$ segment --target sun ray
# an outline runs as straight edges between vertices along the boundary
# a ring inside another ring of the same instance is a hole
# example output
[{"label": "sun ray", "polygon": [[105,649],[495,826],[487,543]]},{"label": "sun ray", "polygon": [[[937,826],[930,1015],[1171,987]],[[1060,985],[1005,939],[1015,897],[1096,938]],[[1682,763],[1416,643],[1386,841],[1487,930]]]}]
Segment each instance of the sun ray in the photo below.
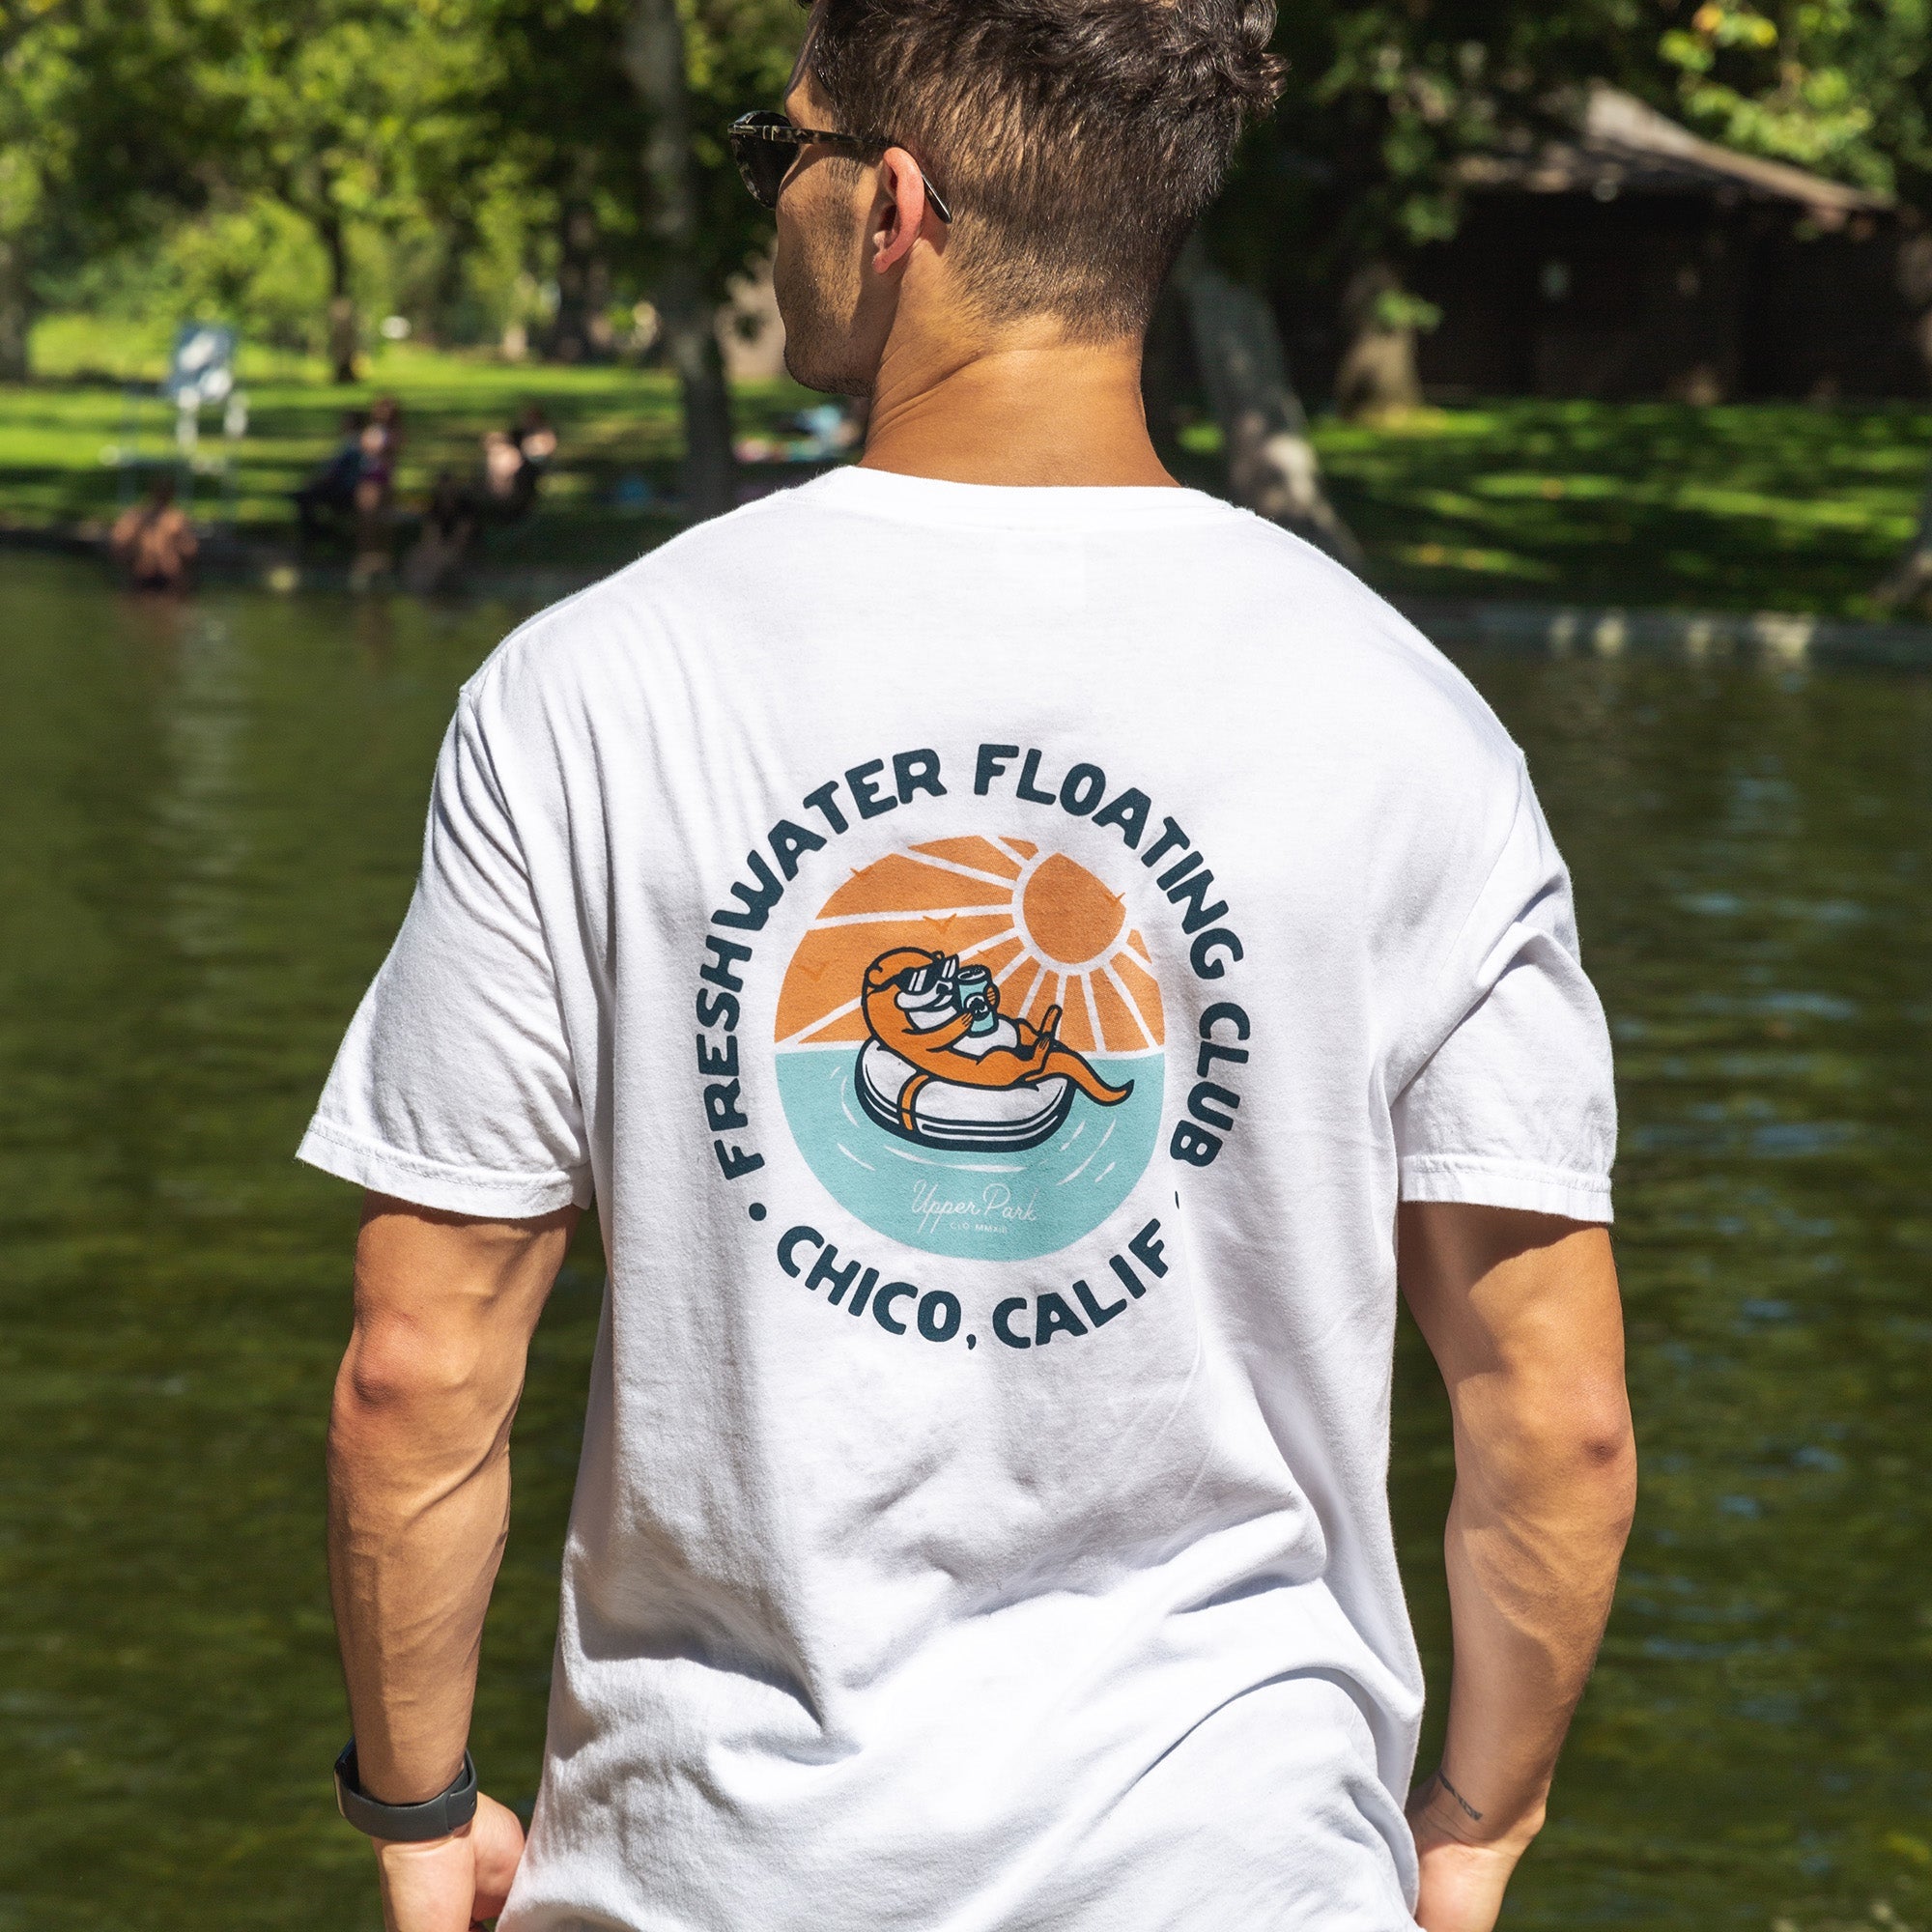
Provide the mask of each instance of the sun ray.
[{"label": "sun ray", "polygon": [[1159,987],[1149,970],[1131,952],[1123,950],[1115,953],[1109,963],[1127,991],[1152,1040],[1157,1046],[1165,1038],[1164,1008]]},{"label": "sun ray", "polygon": [[810,1042],[814,1035],[819,1035],[859,1011],[862,1000],[854,998],[832,1011],[816,1016],[810,1025],[777,1042],[777,1048],[781,1050]]},{"label": "sun ray", "polygon": [[[909,916],[903,911],[874,911],[826,917],[813,922],[811,930],[828,930],[844,926],[904,922]],[[980,920],[997,916],[1005,909],[967,905],[923,910],[911,917],[935,921],[964,918]]]},{"label": "sun ray", "polygon": [[1028,1003],[1027,1015],[1037,1026],[1049,1007],[1055,1003],[1054,997],[1058,984],[1058,975],[1049,971],[1043,974],[1033,989]]},{"label": "sun ray", "polygon": [[1086,1003],[1095,1049],[1103,1048],[1106,1041],[1106,1035],[1101,1025],[1094,989],[1094,974],[1089,973],[1078,976]]},{"label": "sun ray", "polygon": [[1110,960],[1101,969],[1107,981],[1120,998],[1147,1046],[1151,1049],[1156,1043],[1136,1001]]},{"label": "sun ray", "polygon": [[[1023,838],[975,834],[910,847],[853,872],[825,901],[787,967],[773,1030],[781,1049],[802,1051],[862,1045],[868,1035],[862,995],[865,972],[883,952],[899,948],[955,958],[988,970],[1000,991],[1001,1014],[1038,1026],[1049,1007],[1060,1005],[1063,1040],[1071,1051],[1128,1054],[1158,1050],[1163,1037],[1162,1002],[1141,932],[1122,933],[1126,908],[1109,882],[1068,858]],[[1037,917],[1052,930],[1050,943],[1032,929]],[[1099,947],[1106,925],[1118,936]]]},{"label": "sun ray", "polygon": [[922,863],[928,867],[947,871],[981,883],[1009,889],[1014,884],[1014,876],[1005,875],[975,867],[940,855],[927,846],[915,849],[920,853]]},{"label": "sun ray", "polygon": [[968,948],[960,951],[958,956],[963,961],[972,959],[980,954],[1010,942],[1024,947],[1024,942],[1016,927],[1009,927],[997,932]]},{"label": "sun ray", "polygon": [[1028,996],[1037,979],[1039,970],[1038,962],[1024,953],[1008,969],[1009,976],[1023,967],[1027,969],[1027,979],[1009,1001],[1006,993],[1005,977],[996,982],[1002,988],[1002,1009],[1013,1014],[1024,1014]]}]

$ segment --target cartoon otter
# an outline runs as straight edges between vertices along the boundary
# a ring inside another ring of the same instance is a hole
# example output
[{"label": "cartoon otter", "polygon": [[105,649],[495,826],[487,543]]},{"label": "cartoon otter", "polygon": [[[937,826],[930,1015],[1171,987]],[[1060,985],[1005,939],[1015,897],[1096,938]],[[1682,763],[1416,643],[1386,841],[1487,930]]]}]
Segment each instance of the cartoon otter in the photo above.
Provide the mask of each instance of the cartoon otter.
[{"label": "cartoon otter", "polygon": [[[999,1013],[999,992],[983,968],[961,968],[957,957],[901,947],[878,956],[866,971],[862,1006],[871,1038],[861,1057],[861,1093],[869,1112],[907,1137],[940,1146],[1030,1145],[1049,1136],[1064,1122],[1075,1088],[1103,1107],[1126,1100],[1134,1085],[1109,1086],[1080,1054],[1058,1042],[1059,1006],[1049,1008],[1040,1026]],[[960,1120],[934,1121],[927,1089],[934,1083],[996,1093],[1040,1092],[1014,1110],[971,1106]],[[893,1059],[900,1065],[896,1094],[887,1094]]]}]

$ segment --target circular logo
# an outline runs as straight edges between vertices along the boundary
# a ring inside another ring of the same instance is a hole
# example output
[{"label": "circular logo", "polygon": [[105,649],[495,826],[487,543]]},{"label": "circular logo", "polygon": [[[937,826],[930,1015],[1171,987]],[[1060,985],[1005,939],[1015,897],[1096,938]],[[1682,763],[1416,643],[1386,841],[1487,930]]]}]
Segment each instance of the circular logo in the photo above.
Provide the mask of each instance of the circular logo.
[{"label": "circular logo", "polygon": [[1164,1073],[1162,1003],[1147,949],[1120,894],[1086,866],[1022,838],[968,837],[911,845],[854,873],[826,902],[799,944],[782,982],[776,1030],[781,1095],[792,1135],[818,1179],[846,1209],[884,1236],[939,1255],[1018,1261],[1051,1253],[1088,1235],[1124,1201],[1151,1159],[1160,1127]]}]

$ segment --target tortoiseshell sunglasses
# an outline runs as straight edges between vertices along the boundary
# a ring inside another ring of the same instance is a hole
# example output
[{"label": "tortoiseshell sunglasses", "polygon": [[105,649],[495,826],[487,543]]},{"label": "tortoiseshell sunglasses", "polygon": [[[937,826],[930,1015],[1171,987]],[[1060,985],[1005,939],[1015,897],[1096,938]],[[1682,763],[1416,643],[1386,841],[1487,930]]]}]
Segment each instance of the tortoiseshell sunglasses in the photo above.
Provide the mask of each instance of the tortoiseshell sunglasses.
[{"label": "tortoiseshell sunglasses", "polygon": [[[726,131],[730,148],[748,190],[764,209],[775,210],[785,182],[796,162],[797,151],[810,144],[827,144],[864,156],[879,155],[895,143],[884,138],[797,128],[784,113],[765,110],[748,113],[732,123]],[[952,218],[951,210],[922,170],[927,199],[938,217],[949,225]]]}]

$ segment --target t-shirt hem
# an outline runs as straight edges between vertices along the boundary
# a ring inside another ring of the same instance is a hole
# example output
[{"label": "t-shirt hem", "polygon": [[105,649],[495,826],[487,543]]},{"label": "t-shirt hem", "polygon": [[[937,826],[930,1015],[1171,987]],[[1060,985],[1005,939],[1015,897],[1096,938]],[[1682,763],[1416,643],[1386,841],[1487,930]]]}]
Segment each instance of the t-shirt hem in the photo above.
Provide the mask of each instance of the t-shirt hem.
[{"label": "t-shirt hem", "polygon": [[1545,1213],[1582,1222],[1609,1224],[1614,1219],[1611,1183],[1606,1176],[1473,1156],[1427,1156],[1405,1159],[1400,1164],[1400,1196],[1404,1201],[1458,1203]]},{"label": "t-shirt hem", "polygon": [[456,1166],[362,1139],[330,1122],[312,1121],[298,1150],[296,1158],[334,1177],[413,1205],[446,1212],[497,1219],[532,1219],[570,1206],[588,1207],[591,1197],[588,1176],[556,1169],[543,1174],[518,1175]]}]

